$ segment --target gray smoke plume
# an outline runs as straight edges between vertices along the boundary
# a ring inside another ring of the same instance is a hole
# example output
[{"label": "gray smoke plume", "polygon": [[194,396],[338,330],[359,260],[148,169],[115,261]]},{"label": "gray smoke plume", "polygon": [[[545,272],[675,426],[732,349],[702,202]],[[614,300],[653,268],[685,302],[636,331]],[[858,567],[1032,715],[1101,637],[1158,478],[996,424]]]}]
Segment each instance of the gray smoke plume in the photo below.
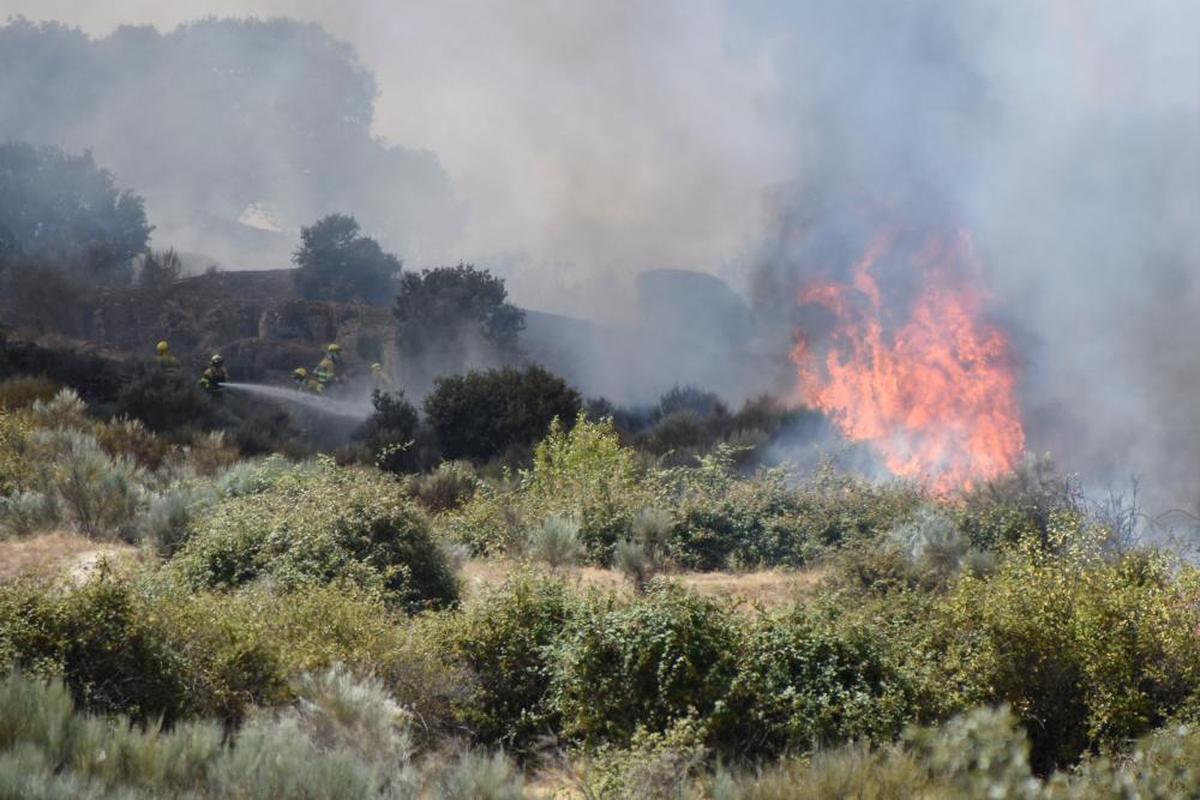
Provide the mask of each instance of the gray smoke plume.
[{"label": "gray smoke plume", "polygon": [[[1200,80],[1200,7],[1188,0],[908,0],[771,0],[569,4],[545,0],[505,3],[282,0],[126,0],[102,4],[63,0],[0,0],[0,12],[59,19],[104,38],[120,23],[155,24],[162,34],[203,14],[285,16],[318,23],[352,48],[379,88],[369,134],[407,165],[387,188],[360,176],[345,188],[371,187],[381,208],[405,208],[398,230],[443,230],[436,246],[393,245],[411,265],[426,266],[448,253],[505,275],[518,305],[626,323],[637,318],[635,275],[652,268],[687,268],[717,274],[749,298],[756,323],[740,357],[707,336],[659,349],[619,339],[649,362],[627,370],[606,346],[588,351],[593,383],[618,395],[630,373],[669,386],[685,361],[705,365],[713,385],[732,395],[786,382],[795,286],[811,277],[846,268],[870,236],[874,220],[856,209],[883,207],[917,228],[969,230],[981,260],[990,313],[1010,330],[1018,357],[1029,445],[1082,472],[1094,487],[1140,473],[1164,504],[1200,501]],[[213,120],[172,120],[170,136],[209,135]],[[98,110],[97,159],[113,119]],[[426,205],[424,188],[404,195],[406,173],[438,199]],[[168,120],[149,117],[138,122],[152,132]],[[740,362],[712,376],[719,362]]]}]

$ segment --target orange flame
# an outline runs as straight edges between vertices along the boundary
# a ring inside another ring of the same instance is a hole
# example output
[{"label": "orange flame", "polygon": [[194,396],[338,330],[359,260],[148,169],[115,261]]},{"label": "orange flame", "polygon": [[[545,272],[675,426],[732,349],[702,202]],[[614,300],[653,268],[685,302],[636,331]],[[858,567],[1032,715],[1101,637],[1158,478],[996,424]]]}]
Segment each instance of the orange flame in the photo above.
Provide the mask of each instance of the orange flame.
[{"label": "orange flame", "polygon": [[800,304],[821,306],[831,312],[835,324],[821,355],[800,331],[791,356],[797,368],[797,399],[826,413],[849,440],[871,442],[894,475],[927,481],[936,492],[947,492],[1009,472],[1025,446],[1016,394],[1008,340],[1003,332],[981,321],[982,299],[966,282],[965,270],[974,266],[969,237],[963,233],[950,243],[934,235],[909,260],[923,281],[907,318],[897,325],[886,316],[893,310],[886,305],[873,269],[895,248],[895,230],[876,237],[854,268],[851,284],[810,285],[799,293]]}]

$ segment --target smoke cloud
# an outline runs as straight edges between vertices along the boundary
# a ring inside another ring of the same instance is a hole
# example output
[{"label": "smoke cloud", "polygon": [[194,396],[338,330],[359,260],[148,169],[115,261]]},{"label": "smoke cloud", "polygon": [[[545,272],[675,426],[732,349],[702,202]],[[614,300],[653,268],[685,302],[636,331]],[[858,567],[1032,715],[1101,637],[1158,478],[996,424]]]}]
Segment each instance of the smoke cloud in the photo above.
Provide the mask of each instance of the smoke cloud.
[{"label": "smoke cloud", "polygon": [[[439,236],[405,241],[401,255],[418,267],[449,258],[474,261],[507,277],[516,303],[608,320],[631,317],[634,276],[649,267],[678,267],[718,274],[749,297],[759,326],[746,356],[780,368],[777,355],[789,346],[792,285],[861,251],[870,226],[849,210],[862,196],[919,224],[970,229],[984,272],[990,311],[1015,337],[1030,448],[1049,451],[1097,487],[1139,472],[1164,504],[1200,502],[1200,125],[1200,9],[1185,0],[1017,0],[1001,3],[966,0],[610,3],[348,2],[335,6],[315,0],[184,0],[175,3],[0,0],[0,13],[61,20],[102,38],[121,23],[152,24],[163,32],[203,15],[286,16],[318,23],[352,48],[379,88],[370,132],[437,188],[429,205],[401,188],[382,190],[377,203],[412,210],[398,231],[435,227]],[[725,387],[747,393],[782,378],[742,367],[724,373]]]}]

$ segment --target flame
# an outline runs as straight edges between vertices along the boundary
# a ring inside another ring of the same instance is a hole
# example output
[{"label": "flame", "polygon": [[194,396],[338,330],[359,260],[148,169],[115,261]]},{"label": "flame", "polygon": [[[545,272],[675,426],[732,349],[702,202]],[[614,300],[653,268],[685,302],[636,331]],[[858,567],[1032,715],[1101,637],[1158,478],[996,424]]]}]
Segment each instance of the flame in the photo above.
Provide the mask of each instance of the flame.
[{"label": "flame", "polygon": [[[982,321],[983,298],[967,282],[968,272],[977,271],[967,233],[951,238],[930,235],[907,259],[907,267],[922,279],[913,302],[886,304],[875,272],[885,258],[895,264],[899,231],[893,230],[877,235],[853,269],[851,282],[813,285],[800,290],[799,303],[827,308],[834,321],[832,333],[816,346],[800,331],[791,355],[797,369],[796,399],[825,412],[848,439],[871,443],[893,474],[927,482],[940,494],[1009,472],[1025,447],[1008,339],[1002,331]],[[907,318],[893,319],[896,306],[908,306]]]}]

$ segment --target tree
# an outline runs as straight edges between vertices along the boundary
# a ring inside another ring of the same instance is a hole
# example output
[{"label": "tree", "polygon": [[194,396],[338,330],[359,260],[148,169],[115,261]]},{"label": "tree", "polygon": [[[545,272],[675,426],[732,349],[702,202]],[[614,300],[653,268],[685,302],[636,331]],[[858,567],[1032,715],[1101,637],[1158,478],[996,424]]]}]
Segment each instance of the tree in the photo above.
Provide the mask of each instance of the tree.
[{"label": "tree", "polygon": [[507,292],[503,280],[470,265],[460,264],[456,266],[424,270],[420,274],[408,273],[402,276],[393,310],[397,323],[397,343],[406,362],[420,364],[429,375],[458,371],[466,367],[488,362],[499,363],[516,355],[518,334],[524,327],[524,312],[507,302]]},{"label": "tree", "polygon": [[361,235],[358,222],[350,215],[332,214],[301,230],[301,246],[292,257],[297,267],[294,277],[298,291],[306,298],[317,300],[356,300],[376,304],[386,303],[393,293],[402,266],[398,257],[383,251],[375,240]]},{"label": "tree", "polygon": [[510,447],[532,445],[546,434],[552,419],[574,421],[581,407],[580,394],[562,379],[536,365],[524,369],[506,368],[439,378],[432,393],[425,399],[424,408],[428,423],[436,435],[446,459],[466,458],[484,460],[503,454]]},{"label": "tree", "polygon": [[145,252],[152,227],[147,223],[143,199],[129,191],[118,189],[113,175],[95,164],[90,151],[76,157],[54,147],[12,142],[0,145],[0,265],[10,265],[16,261],[38,260],[50,263],[95,283],[118,283],[128,281],[134,257]]},{"label": "tree", "polygon": [[418,415],[416,409],[406,400],[402,391],[395,394],[385,393],[377,390],[371,395],[375,411],[355,434],[355,438],[364,442],[381,469],[398,474],[413,471],[416,464],[415,442],[418,428]]}]

